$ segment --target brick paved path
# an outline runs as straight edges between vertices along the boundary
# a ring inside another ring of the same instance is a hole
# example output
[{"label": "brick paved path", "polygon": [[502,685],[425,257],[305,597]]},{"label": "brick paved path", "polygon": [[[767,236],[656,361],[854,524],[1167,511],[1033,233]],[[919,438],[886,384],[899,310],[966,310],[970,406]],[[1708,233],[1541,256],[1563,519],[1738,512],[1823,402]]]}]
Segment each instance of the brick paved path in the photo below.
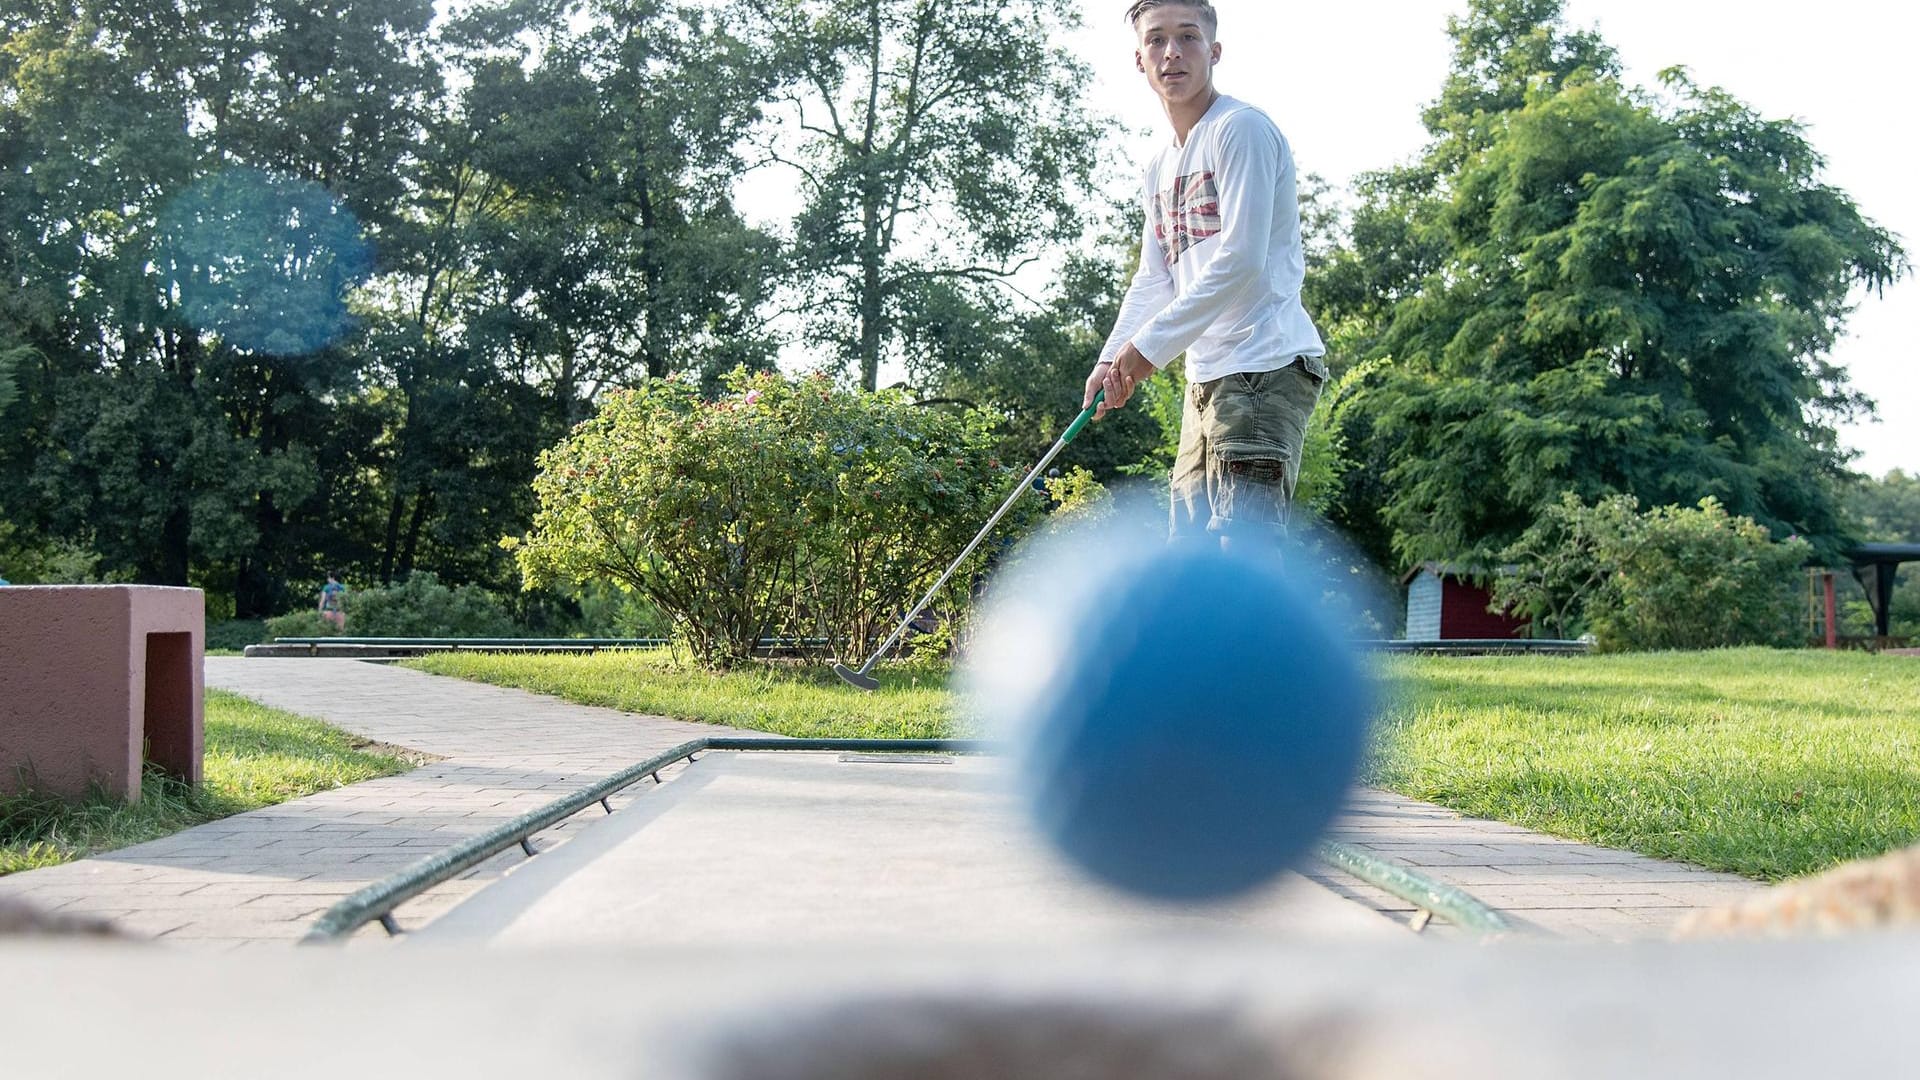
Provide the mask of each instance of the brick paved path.
[{"label": "brick paved path", "polygon": [[[354,661],[215,658],[207,659],[207,684],[295,713],[319,718],[360,736],[445,758],[398,776],[377,779],[203,825],[166,838],[57,867],[0,877],[0,895],[17,896],[40,907],[107,917],[134,934],[226,946],[296,940],[331,903],[433,851],[475,835],[689,739],[737,732],[731,729],[577,706],[558,699]],[[453,905],[525,857],[515,848],[402,908],[402,923],[416,925]],[[535,840],[538,846],[603,814],[596,806]],[[623,799],[644,798],[645,787],[634,787]]]},{"label": "brick paved path", "polygon": [[[331,903],[437,849],[452,845],[683,741],[732,730],[575,705],[547,697],[347,660],[208,658],[206,683],[278,708],[319,718],[360,736],[445,758],[404,775],[379,779],[207,824],[174,836],[59,867],[0,877],[0,895],[18,896],[45,908],[106,916],[135,934],[228,947],[292,942]],[[1449,811],[1385,793],[1363,791],[1335,835],[1453,883],[1541,928],[1569,936],[1615,940],[1660,935],[1686,911],[1743,896],[1757,887],[1743,879],[1560,840],[1499,823],[1462,819]],[[401,908],[401,922],[419,926],[524,858],[515,848]],[[1405,903],[1335,873],[1309,875],[1388,914],[1412,915]],[[543,846],[602,814],[596,807],[536,839]],[[644,785],[614,802],[647,797]]]},{"label": "brick paved path", "polygon": [[[1697,908],[1721,906],[1763,887],[1747,879],[1621,851],[1564,840],[1499,822],[1464,818],[1449,810],[1385,792],[1369,790],[1361,792],[1329,838],[1351,843],[1459,887],[1535,929],[1576,939],[1624,940],[1665,936],[1682,915]],[[1386,912],[1411,917],[1411,907],[1390,894],[1313,875],[1353,897]]]}]

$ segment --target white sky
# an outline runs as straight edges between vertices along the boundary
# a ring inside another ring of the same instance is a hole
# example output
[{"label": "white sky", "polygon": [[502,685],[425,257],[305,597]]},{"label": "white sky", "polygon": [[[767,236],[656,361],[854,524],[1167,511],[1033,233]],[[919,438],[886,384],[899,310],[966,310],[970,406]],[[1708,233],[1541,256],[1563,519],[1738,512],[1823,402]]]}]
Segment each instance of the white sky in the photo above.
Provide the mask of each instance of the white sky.
[{"label": "white sky", "polygon": [[[1901,236],[1920,263],[1920,199],[1913,191],[1920,164],[1915,138],[1912,47],[1917,16],[1898,0],[1828,0],[1818,5],[1771,0],[1569,0],[1568,15],[1575,26],[1594,26],[1619,50],[1632,81],[1652,86],[1660,69],[1684,63],[1700,84],[1722,86],[1770,117],[1795,117],[1808,124],[1810,141],[1829,161],[1828,181],[1851,194],[1866,215]],[[1301,167],[1342,185],[1356,173],[1407,159],[1422,146],[1419,110],[1438,93],[1451,55],[1445,19],[1466,9],[1464,0],[1214,0],[1222,20],[1223,60],[1216,77],[1221,90],[1266,108],[1288,133]],[[1905,351],[1920,340],[1920,283],[1908,279],[1879,298],[1865,298],[1834,358],[1850,370],[1855,385],[1878,401],[1881,422],[1844,428],[1843,441],[1862,452],[1859,467],[1877,476],[1892,469],[1920,470],[1920,377]],[[1073,42],[1097,73],[1093,105],[1148,133],[1129,141],[1128,158],[1143,159],[1163,136],[1164,116],[1132,64],[1132,36],[1123,18],[1127,0],[1081,0],[1087,28]]]}]

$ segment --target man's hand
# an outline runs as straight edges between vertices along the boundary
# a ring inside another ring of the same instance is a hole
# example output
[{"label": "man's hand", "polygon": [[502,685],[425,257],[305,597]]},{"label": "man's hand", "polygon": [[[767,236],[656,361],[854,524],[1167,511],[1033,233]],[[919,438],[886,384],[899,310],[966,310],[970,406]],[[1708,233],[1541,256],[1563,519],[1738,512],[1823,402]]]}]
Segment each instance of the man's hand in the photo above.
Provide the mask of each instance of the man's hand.
[{"label": "man's hand", "polygon": [[[1112,366],[1111,362],[1099,362],[1094,368],[1086,380],[1083,410],[1092,404],[1097,394],[1104,388],[1107,375]],[[1101,405],[1095,414],[1095,422],[1104,418],[1110,407],[1107,399],[1103,399]]]},{"label": "man's hand", "polygon": [[1103,419],[1108,412],[1125,407],[1139,382],[1152,376],[1156,370],[1130,342],[1122,349],[1114,362],[1097,364],[1087,380],[1083,407],[1091,404],[1096,394],[1104,387],[1105,397],[1095,416],[1096,421]]}]

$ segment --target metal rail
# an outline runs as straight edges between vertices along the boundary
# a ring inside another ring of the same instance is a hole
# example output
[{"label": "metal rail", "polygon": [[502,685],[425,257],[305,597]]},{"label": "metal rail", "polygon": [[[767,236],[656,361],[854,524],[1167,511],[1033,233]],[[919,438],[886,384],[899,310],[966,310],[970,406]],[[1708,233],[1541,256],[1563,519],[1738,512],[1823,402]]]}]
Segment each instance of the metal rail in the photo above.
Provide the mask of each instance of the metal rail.
[{"label": "metal rail", "polygon": [[1357,642],[1358,647],[1366,651],[1436,655],[1588,655],[1594,651],[1593,643],[1575,640],[1525,639],[1451,639],[1447,640],[1382,640]]},{"label": "metal rail", "polygon": [[1440,882],[1405,865],[1393,862],[1349,844],[1330,842],[1322,845],[1318,854],[1323,861],[1348,874],[1413,904],[1418,911],[1437,915],[1479,937],[1492,938],[1515,933],[1518,928],[1499,911],[1459,888]]},{"label": "metal rail", "polygon": [[[610,796],[647,778],[659,783],[660,771],[708,751],[890,753],[993,753],[1000,745],[978,740],[801,739],[715,737],[686,742],[565,797],[425,858],[344,898],[322,914],[303,938],[301,944],[325,944],[340,941],[368,923],[378,921],[391,936],[402,932],[392,912],[400,905],[517,844],[530,858],[538,853],[530,837],[597,803],[611,815]],[[1463,891],[1432,879],[1412,868],[1389,861],[1346,844],[1322,844],[1319,858],[1335,867],[1482,937],[1511,933],[1516,928],[1496,910]]]},{"label": "metal rail", "polygon": [[[591,654],[603,651],[625,651],[667,648],[672,642],[665,638],[467,638],[341,637],[280,637],[269,643],[246,645],[243,655],[258,658],[325,658],[375,660],[409,659],[438,653],[457,652],[560,654]],[[763,638],[754,646],[755,655],[778,656],[801,656],[824,652],[829,647],[825,639]]]},{"label": "metal rail", "polygon": [[[289,645],[320,645],[335,644],[404,647],[436,647],[459,648],[514,646],[536,647],[553,646],[613,648],[663,648],[672,642],[667,638],[545,638],[523,637],[376,637],[326,636],[322,637],[276,637],[273,643]],[[766,648],[823,647],[829,643],[823,638],[788,638],[770,637],[760,639],[757,646]]]},{"label": "metal rail", "polygon": [[[344,637],[283,637],[266,644],[248,646],[245,651],[251,656],[350,656],[471,650],[498,652],[595,652],[601,650],[657,649],[669,646],[668,638],[388,638]],[[1584,655],[1593,652],[1592,643],[1574,640],[1520,639],[1460,639],[1452,640],[1364,640],[1353,643],[1361,651],[1447,655]],[[816,652],[828,648],[826,639],[766,638],[756,644],[757,651],[784,652]]]}]

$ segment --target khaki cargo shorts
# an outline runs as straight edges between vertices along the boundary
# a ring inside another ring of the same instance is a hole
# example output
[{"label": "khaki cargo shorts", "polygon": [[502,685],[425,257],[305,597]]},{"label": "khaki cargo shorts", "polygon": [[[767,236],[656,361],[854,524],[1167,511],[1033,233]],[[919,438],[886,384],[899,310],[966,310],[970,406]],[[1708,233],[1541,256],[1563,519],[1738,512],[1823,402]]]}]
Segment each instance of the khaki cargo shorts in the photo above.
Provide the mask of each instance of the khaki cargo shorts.
[{"label": "khaki cargo shorts", "polygon": [[1266,372],[1229,375],[1215,381],[1188,385],[1183,412],[1180,447],[1171,477],[1171,537],[1176,540],[1214,535],[1274,539],[1284,534],[1298,478],[1305,430],[1324,383],[1318,363],[1302,356],[1286,367]]}]

